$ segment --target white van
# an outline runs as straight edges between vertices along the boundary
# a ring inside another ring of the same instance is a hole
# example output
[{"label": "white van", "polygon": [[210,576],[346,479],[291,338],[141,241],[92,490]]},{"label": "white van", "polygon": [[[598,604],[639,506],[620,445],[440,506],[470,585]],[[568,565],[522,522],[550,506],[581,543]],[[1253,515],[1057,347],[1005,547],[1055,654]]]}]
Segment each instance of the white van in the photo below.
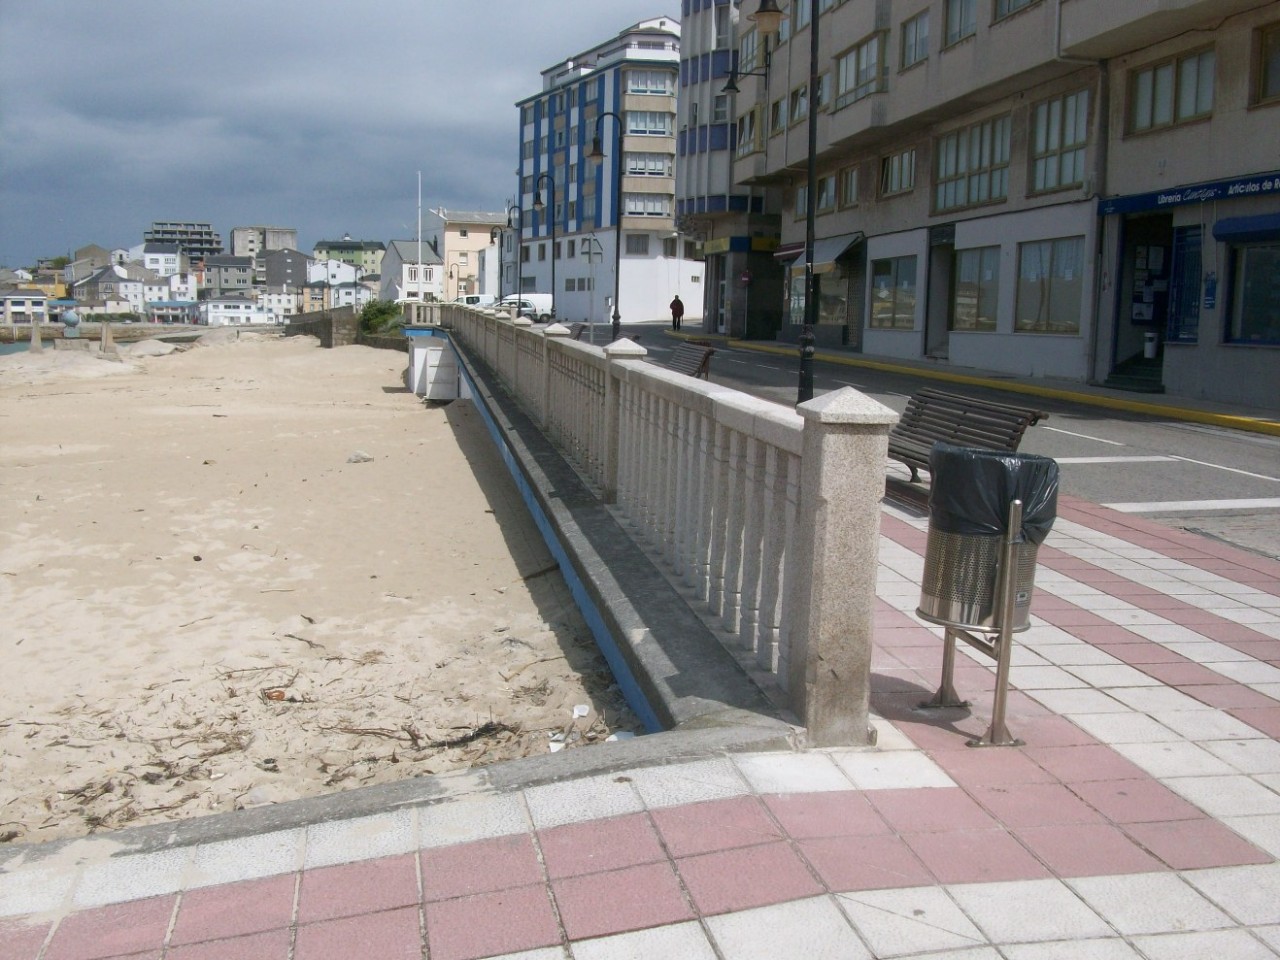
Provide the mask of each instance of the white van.
[{"label": "white van", "polygon": [[550,322],[552,318],[552,295],[543,293],[525,293],[518,295],[510,295],[503,298],[497,305],[499,309],[509,310],[514,303],[519,303],[519,315],[528,317],[538,322]]},{"label": "white van", "polygon": [[478,307],[489,307],[494,305],[496,299],[493,295],[480,293],[481,294],[470,294],[459,296],[453,302]]}]

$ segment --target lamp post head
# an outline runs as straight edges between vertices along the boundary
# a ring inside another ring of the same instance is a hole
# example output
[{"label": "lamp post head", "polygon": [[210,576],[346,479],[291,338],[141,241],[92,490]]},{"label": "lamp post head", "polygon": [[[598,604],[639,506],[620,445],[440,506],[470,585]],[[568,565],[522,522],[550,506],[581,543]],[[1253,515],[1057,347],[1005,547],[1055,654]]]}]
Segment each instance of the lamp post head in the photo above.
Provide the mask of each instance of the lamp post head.
[{"label": "lamp post head", "polygon": [[532,206],[533,210],[540,212],[545,208],[545,204],[542,202],[540,191],[535,192],[535,197]]},{"label": "lamp post head", "polygon": [[760,33],[765,36],[776,35],[780,29],[781,21],[788,15],[778,7],[777,0],[761,0],[755,14],[748,15],[748,19],[755,22]]},{"label": "lamp post head", "polygon": [[601,137],[597,134],[593,136],[591,147],[586,154],[586,158],[598,164],[604,161],[605,155],[603,150]]},{"label": "lamp post head", "polygon": [[740,89],[737,84],[737,71],[735,65],[731,70],[728,78],[721,92],[735,94],[739,93]]}]

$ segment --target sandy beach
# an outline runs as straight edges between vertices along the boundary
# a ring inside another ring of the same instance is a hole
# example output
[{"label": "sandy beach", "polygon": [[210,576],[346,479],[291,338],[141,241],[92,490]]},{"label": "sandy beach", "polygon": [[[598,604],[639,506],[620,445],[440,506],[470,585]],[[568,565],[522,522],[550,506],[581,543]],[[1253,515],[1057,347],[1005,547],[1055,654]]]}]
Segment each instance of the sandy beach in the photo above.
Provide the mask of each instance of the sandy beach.
[{"label": "sandy beach", "polygon": [[0,675],[0,841],[25,843],[231,810],[597,743],[616,732],[638,730],[470,403],[427,406],[401,387],[406,355],[356,346],[322,351],[313,339],[224,333],[190,349],[159,356],[157,346],[122,348],[119,363],[74,350],[0,356],[0,599],[6,667]]}]

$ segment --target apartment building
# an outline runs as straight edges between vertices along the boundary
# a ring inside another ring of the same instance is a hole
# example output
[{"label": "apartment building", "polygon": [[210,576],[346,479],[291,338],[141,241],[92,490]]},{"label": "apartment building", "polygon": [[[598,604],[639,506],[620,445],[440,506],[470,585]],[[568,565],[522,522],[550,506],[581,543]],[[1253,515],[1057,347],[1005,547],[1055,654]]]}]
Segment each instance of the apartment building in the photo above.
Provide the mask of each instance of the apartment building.
[{"label": "apartment building", "polygon": [[[782,4],[789,14],[778,34],[764,37],[749,19],[738,25],[733,178],[740,184],[781,189],[779,264],[787,271],[781,337],[794,339],[804,317],[809,110],[815,110],[814,199],[819,342],[844,343],[874,355],[1077,380],[1104,380],[1136,361],[1155,361],[1155,377],[1144,388],[1246,402],[1274,389],[1278,335],[1272,324],[1280,237],[1276,83],[1279,4],[1220,0],[1175,0],[1152,7],[1091,0],[889,0],[877,4],[803,0]],[[817,29],[818,55],[811,97],[810,48]]]},{"label": "apartment building", "polygon": [[520,234],[519,262],[502,264],[502,288],[509,291],[553,293],[557,317],[563,321],[608,321],[615,287],[619,290],[618,310],[624,321],[663,317],[674,294],[683,296],[691,321],[701,313],[702,269],[695,242],[678,236],[675,217],[675,157],[681,25],[674,17],[656,17],[634,24],[604,42],[542,70],[541,90],[516,104],[520,120],[519,197],[512,219]]},{"label": "apartment building", "polygon": [[400,303],[434,301],[442,299],[444,290],[444,271],[442,258],[428,242],[415,240],[393,240],[388,242],[382,264],[382,272],[380,278],[379,299]]},{"label": "apartment building", "polygon": [[[443,265],[441,283],[435,286],[443,300],[449,301],[463,295],[480,292],[480,253],[492,245],[496,247],[501,231],[506,225],[506,214],[499,212],[469,211],[450,211],[442,207],[428,211],[432,220],[430,245]],[[428,274],[420,282],[423,292],[430,292],[432,280]]]},{"label": "apartment building", "polygon": [[231,254],[237,256],[257,257],[269,251],[297,249],[297,230],[293,228],[266,226],[242,226],[233,228],[231,232]]},{"label": "apartment building", "polygon": [[224,248],[220,234],[213,229],[211,223],[190,221],[154,221],[149,230],[144,233],[144,243],[174,244],[192,260],[202,260],[208,256],[222,253]]},{"label": "apartment building", "polygon": [[364,274],[378,274],[381,270],[381,264],[385,251],[385,245],[379,241],[355,241],[347,234],[342,239],[337,241],[323,240],[317,242],[313,248],[313,257],[317,260],[337,260],[359,267]]}]

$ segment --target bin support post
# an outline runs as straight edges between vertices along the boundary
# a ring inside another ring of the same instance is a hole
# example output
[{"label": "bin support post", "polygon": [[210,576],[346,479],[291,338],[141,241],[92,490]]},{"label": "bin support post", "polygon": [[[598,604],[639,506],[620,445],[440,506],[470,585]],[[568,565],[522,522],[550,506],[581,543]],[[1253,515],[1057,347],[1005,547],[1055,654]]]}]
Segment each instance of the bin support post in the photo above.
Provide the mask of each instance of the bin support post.
[{"label": "bin support post", "polygon": [[918,705],[922,709],[957,707],[968,707],[970,702],[960,698],[954,687],[953,680],[957,633],[950,626],[944,630],[942,671],[939,688],[931,699]]},{"label": "bin support post", "polygon": [[968,741],[968,745],[974,747],[997,746],[1021,746],[1024,742],[1010,735],[1005,721],[1008,684],[1012,653],[1012,639],[1016,583],[1015,545],[1021,534],[1022,502],[1015,499],[1010,503],[1007,530],[1001,554],[998,607],[996,625],[1000,628],[995,641],[997,668],[991,722],[987,732],[980,738]]}]

